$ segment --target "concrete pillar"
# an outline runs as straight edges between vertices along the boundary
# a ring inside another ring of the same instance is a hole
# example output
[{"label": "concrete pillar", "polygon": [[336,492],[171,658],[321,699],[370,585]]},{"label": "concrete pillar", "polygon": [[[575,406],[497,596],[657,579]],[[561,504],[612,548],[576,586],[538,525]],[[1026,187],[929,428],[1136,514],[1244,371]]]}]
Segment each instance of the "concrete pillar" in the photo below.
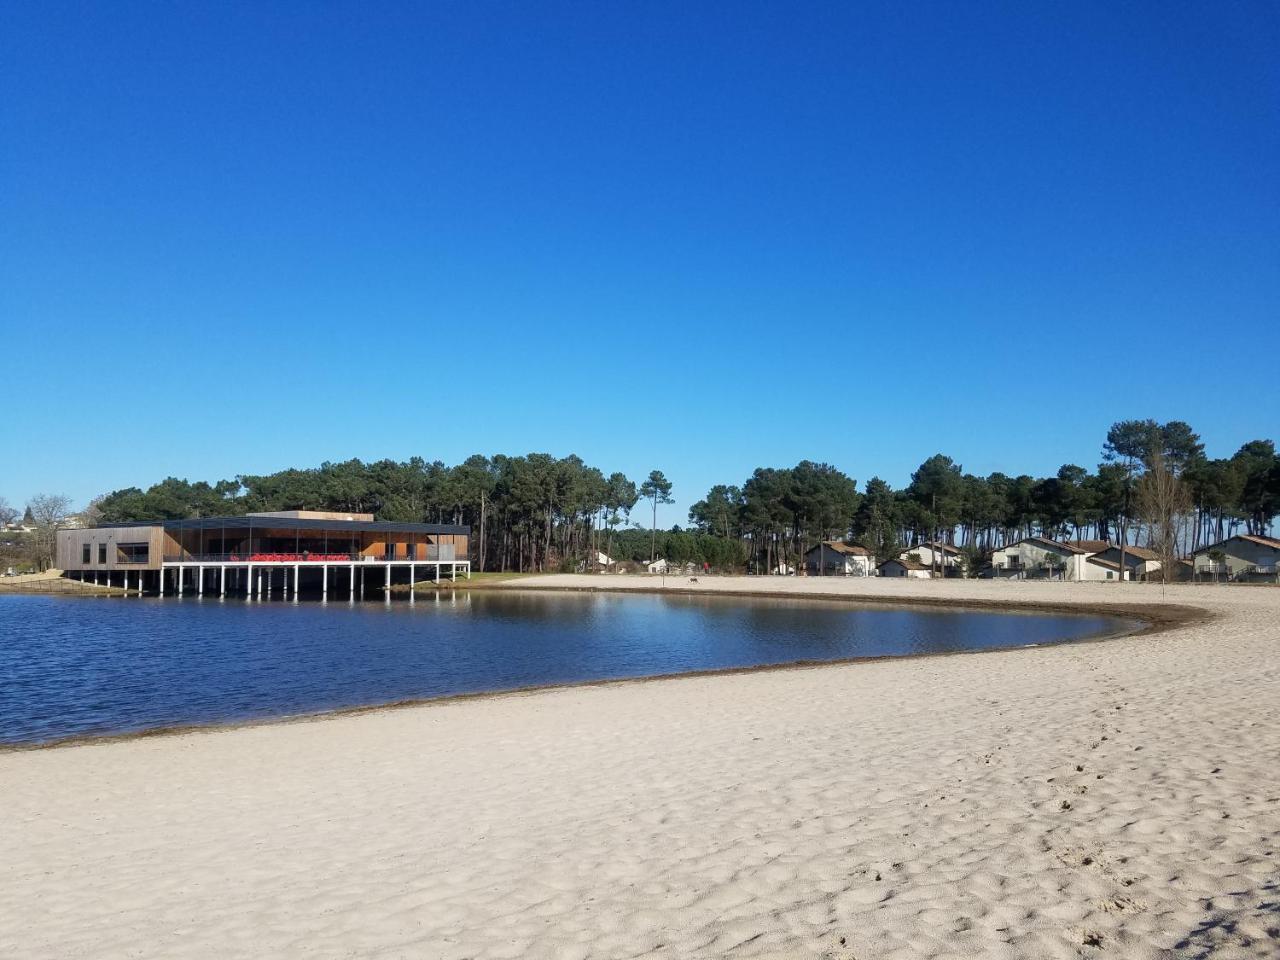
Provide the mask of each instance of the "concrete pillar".
[{"label": "concrete pillar", "polygon": [[415,565],[411,563],[409,566],[410,573],[409,578],[410,591],[409,592],[409,600],[412,605],[415,601],[415,594],[414,587],[416,570]]},{"label": "concrete pillar", "polygon": [[384,602],[389,604],[391,599],[391,594],[390,590],[391,582],[391,565],[388,563],[384,565],[385,578],[384,583]]},{"label": "concrete pillar", "polygon": [[221,564],[219,570],[219,588],[220,598],[225,598],[226,592],[226,564]]},{"label": "concrete pillar", "polygon": [[295,564],[294,568],[293,585],[293,599],[296,603],[299,596],[300,574],[300,565]]},{"label": "concrete pillar", "polygon": [[322,600],[327,600],[329,573],[329,568],[328,564],[324,564],[322,568],[323,585],[322,586]]},{"label": "concrete pillar", "polygon": [[202,598],[206,574],[206,569],[204,565],[200,565],[198,568],[198,576],[197,595]]},{"label": "concrete pillar", "polygon": [[180,566],[177,569],[177,584],[176,595],[180,597],[182,596],[184,585],[184,567]]},{"label": "concrete pillar", "polygon": [[354,564],[351,564],[349,568],[350,575],[349,594],[349,601],[353,603],[355,599],[356,577],[356,568]]}]

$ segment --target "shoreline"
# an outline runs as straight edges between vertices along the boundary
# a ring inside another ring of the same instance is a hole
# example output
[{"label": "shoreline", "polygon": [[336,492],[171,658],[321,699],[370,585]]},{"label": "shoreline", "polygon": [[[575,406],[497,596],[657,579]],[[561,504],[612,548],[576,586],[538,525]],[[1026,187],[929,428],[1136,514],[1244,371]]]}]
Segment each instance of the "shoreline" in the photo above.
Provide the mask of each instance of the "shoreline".
[{"label": "shoreline", "polygon": [[[989,656],[916,656],[636,680],[459,698],[417,709],[386,707],[201,731],[217,736],[149,735],[0,753],[10,829],[0,832],[0,954],[40,960],[83,960],[142,955],[187,960],[432,957],[436,960],[677,960],[691,956],[740,960],[941,960],[962,955],[1024,960],[1204,957],[1251,960],[1280,944],[1274,905],[1280,847],[1280,589],[1093,587],[1085,585],[899,581],[842,586],[863,599],[1005,608],[1059,607],[1117,617],[1126,605],[1153,606],[1159,623],[1134,636],[986,651]],[[758,584],[782,600],[841,589],[838,584]],[[747,586],[723,581],[708,594]]]},{"label": "shoreline", "polygon": [[0,743],[0,755],[124,743],[147,739],[213,734],[259,727],[314,723],[381,712],[447,706],[453,703],[528,696],[568,690],[708,678],[912,660],[1014,653],[1151,636],[1179,627],[1213,620],[1213,612],[1189,605],[1113,604],[1091,608],[1065,602],[954,600],[935,598],[888,597],[853,594],[720,589],[668,589],[646,586],[625,587],[536,584],[509,581],[480,588],[489,591],[658,596],[681,599],[716,597],[739,599],[840,603],[872,608],[936,610],[951,609],[1016,614],[1056,613],[1061,615],[1131,621],[1129,625],[1069,639],[1015,646],[831,659],[807,659],[632,676],[616,677],[481,690],[349,706],[294,714],[258,716],[234,720],[160,726],[141,730],[74,735],[36,742]]}]

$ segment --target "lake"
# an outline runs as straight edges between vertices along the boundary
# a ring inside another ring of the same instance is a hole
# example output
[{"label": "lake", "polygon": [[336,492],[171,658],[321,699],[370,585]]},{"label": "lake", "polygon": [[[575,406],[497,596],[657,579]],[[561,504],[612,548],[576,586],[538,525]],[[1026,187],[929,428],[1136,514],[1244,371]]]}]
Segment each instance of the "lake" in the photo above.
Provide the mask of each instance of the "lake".
[{"label": "lake", "polygon": [[0,743],[35,743],[75,736],[133,732],[160,727],[224,723],[482,691],[804,661],[911,655],[1012,647],[1072,640],[1132,628],[1135,624],[1106,617],[907,607],[871,607],[817,600],[500,591],[458,591],[415,603],[257,603],[219,600],[0,596]]}]

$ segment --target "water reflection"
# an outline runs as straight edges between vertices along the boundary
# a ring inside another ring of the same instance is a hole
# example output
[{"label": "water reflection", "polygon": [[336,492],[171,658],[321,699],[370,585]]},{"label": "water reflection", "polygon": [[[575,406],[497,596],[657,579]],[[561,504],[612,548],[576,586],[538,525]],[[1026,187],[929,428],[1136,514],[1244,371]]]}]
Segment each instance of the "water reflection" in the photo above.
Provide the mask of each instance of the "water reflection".
[{"label": "water reflection", "polygon": [[100,600],[29,596],[0,597],[0,741],[14,742],[281,715],[483,690],[788,662],[970,650],[1062,641],[1118,628],[1108,618],[903,608],[858,607],[827,601],[679,596],[448,591],[409,603],[250,603],[232,600]]}]

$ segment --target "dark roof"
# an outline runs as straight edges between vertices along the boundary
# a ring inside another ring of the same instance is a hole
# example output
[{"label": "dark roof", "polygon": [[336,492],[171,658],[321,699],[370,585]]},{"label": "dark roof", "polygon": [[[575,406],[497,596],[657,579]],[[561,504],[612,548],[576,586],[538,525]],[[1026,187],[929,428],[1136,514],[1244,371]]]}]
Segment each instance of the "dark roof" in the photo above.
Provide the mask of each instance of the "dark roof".
[{"label": "dark roof", "polygon": [[1086,554],[1092,552],[1073,545],[1069,543],[1060,542],[1047,537],[1039,536],[1030,536],[998,548],[996,550],[1007,550],[1022,543],[1031,542],[1037,542],[1050,545],[1055,548],[1069,553],[1078,554]]},{"label": "dark roof", "polygon": [[1218,548],[1234,540],[1243,540],[1273,549],[1280,550],[1280,539],[1249,534],[1237,534],[1216,543],[1202,547],[1193,552],[1193,556],[1205,553],[1210,550]]},{"label": "dark roof", "polygon": [[140,521],[98,524],[99,527],[129,528],[163,526],[167,530],[211,530],[234,529],[272,529],[418,533],[431,534],[454,534],[469,535],[471,529],[466,525],[437,524],[384,521],[352,521],[304,518],[235,516],[172,520]]},{"label": "dark roof", "polygon": [[1069,541],[1069,544],[1089,553],[1098,553],[1103,552],[1113,546],[1108,540],[1092,539],[1086,539],[1080,540]]},{"label": "dark roof", "polygon": [[898,564],[909,570],[929,570],[930,568],[916,560],[908,558],[892,558],[881,563],[878,568],[882,568],[891,564]]},{"label": "dark roof", "polygon": [[[1160,560],[1160,555],[1155,551],[1148,548],[1131,545],[1124,545],[1123,550],[1126,558],[1132,557],[1146,561],[1156,561]],[[1109,553],[1113,552],[1118,556],[1121,549],[1119,546],[1114,546],[1103,552]]]},{"label": "dark roof", "polygon": [[806,551],[806,555],[818,551],[821,547],[825,547],[839,554],[858,556],[866,556],[870,554],[866,548],[859,545],[846,543],[841,541],[823,541],[820,545],[813,547]]}]

